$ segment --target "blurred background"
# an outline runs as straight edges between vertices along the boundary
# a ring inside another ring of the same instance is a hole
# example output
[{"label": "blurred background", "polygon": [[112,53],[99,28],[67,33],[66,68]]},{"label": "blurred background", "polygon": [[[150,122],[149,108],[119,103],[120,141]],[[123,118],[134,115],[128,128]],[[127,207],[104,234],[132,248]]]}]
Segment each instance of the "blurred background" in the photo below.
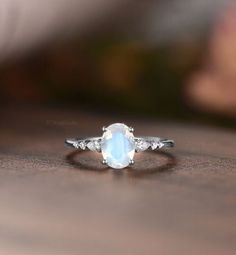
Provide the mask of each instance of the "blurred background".
[{"label": "blurred background", "polygon": [[234,1],[226,0],[128,0],[1,0],[0,9],[0,101],[1,105],[45,105],[110,113],[121,113],[142,116],[211,123],[220,125],[235,126],[236,108],[236,8]]},{"label": "blurred background", "polygon": [[[0,0],[0,7],[0,223],[0,255],[7,255],[112,255],[128,254],[169,255],[235,255],[236,211],[236,15],[236,0]],[[122,121],[135,127],[135,134],[152,135],[174,139],[177,145],[173,150],[157,153],[140,153],[135,156],[135,165],[121,171],[114,171],[101,164],[102,156],[98,153],[72,151],[64,145],[64,138],[69,137],[101,136],[101,126]]]}]

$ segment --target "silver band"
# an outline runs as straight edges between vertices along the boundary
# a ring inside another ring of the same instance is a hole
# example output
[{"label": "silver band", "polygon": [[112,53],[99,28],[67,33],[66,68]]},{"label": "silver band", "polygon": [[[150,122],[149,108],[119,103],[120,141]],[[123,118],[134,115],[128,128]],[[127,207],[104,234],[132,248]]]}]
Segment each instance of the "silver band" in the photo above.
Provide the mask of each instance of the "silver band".
[{"label": "silver band", "polygon": [[[156,137],[152,137],[146,136],[148,137],[134,137],[135,145],[135,150],[136,152],[140,152],[148,150],[153,150],[151,151],[157,150],[163,147],[174,147],[174,141],[172,140]],[[88,150],[92,151],[101,152],[101,145],[102,137],[87,137],[89,138],[85,138],[81,139],[80,138],[72,139],[67,139],[65,140],[65,144],[71,147],[81,150]]]}]

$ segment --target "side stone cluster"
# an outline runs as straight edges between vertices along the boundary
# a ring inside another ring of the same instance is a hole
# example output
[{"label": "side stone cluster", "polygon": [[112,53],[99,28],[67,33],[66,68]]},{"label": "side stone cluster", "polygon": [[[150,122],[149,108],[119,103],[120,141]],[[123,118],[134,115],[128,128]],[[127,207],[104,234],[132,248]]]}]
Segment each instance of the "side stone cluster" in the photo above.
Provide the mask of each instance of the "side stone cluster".
[{"label": "side stone cluster", "polygon": [[153,139],[153,140],[148,141],[147,139],[143,138],[136,138],[135,141],[135,151],[138,152],[142,152],[149,149],[154,150],[162,148],[164,145],[165,144],[161,142],[161,141]]},{"label": "side stone cluster", "polygon": [[101,143],[100,139],[96,139],[98,140],[87,140],[75,141],[73,142],[73,146],[78,149],[84,150],[88,149],[92,151],[99,152],[101,152]]}]

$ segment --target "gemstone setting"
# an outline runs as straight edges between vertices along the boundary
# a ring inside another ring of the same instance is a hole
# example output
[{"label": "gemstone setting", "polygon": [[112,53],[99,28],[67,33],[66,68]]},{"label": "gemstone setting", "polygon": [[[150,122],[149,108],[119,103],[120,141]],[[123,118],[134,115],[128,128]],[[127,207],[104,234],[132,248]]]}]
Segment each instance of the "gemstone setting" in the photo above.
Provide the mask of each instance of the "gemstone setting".
[{"label": "gemstone setting", "polygon": [[102,151],[103,158],[107,165],[113,168],[117,169],[121,169],[127,167],[132,162],[133,164],[133,159],[135,151],[135,145],[134,136],[131,129],[127,126],[125,124],[119,123],[115,123],[105,128],[104,131],[101,141],[101,153]]}]

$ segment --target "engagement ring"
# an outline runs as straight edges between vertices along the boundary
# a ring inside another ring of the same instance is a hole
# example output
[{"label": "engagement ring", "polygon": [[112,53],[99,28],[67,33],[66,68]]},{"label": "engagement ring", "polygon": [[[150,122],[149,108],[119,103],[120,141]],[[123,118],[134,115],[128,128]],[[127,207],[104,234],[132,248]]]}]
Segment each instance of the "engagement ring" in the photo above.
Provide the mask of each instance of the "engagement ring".
[{"label": "engagement ring", "polygon": [[135,152],[142,152],[148,150],[154,151],[159,149],[163,147],[174,147],[174,141],[172,140],[156,137],[147,136],[137,137],[134,136],[134,129],[125,125],[121,123],[116,123],[106,127],[102,127],[103,135],[100,137],[94,137],[70,139],[66,139],[65,143],[71,147],[81,150],[88,150],[96,152],[102,153],[103,158],[102,163],[107,165],[112,168],[117,169],[121,169],[134,164],[134,156]]}]

